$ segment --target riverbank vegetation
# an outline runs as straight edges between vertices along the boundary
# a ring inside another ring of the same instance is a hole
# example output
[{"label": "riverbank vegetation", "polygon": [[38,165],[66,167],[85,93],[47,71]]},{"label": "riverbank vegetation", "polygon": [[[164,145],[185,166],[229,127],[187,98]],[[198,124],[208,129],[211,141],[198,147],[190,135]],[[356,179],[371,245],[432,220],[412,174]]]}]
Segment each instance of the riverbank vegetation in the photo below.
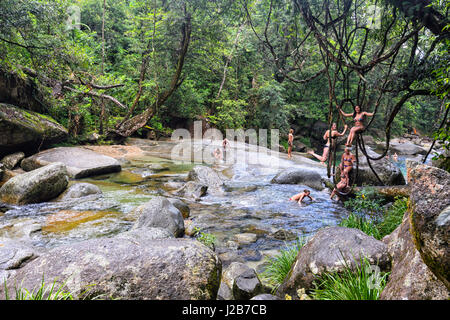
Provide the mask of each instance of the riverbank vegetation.
[{"label": "riverbank vegetation", "polygon": [[348,217],[342,220],[339,225],[343,227],[356,228],[373,237],[380,240],[385,236],[390,234],[401,224],[403,217],[408,207],[408,198],[404,197],[397,197],[394,202],[385,207],[382,206],[382,198],[374,193],[373,188],[367,187],[356,193],[355,199],[350,199],[343,204],[351,211]]},{"label": "riverbank vegetation", "polygon": [[381,293],[386,285],[389,273],[383,272],[382,273],[374,272],[374,267],[367,259],[363,258],[361,263],[352,268],[347,264],[343,272],[335,273],[331,272],[322,274],[320,278],[315,281],[315,288],[312,290],[311,295],[315,300],[378,300]]}]

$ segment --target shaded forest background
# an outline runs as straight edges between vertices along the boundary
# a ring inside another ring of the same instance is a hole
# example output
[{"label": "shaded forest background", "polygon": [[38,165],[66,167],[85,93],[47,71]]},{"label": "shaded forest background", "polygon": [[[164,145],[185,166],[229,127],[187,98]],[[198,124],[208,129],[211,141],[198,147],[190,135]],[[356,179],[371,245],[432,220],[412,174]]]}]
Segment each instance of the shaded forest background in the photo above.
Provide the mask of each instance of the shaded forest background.
[{"label": "shaded forest background", "polygon": [[[343,0],[237,0],[206,1],[202,0],[1,0],[0,5],[0,72],[31,79],[44,94],[42,98],[43,113],[49,115],[68,128],[73,141],[80,141],[94,131],[106,139],[135,135],[153,138],[170,135],[172,130],[181,127],[190,127],[196,119],[223,130],[227,128],[276,128],[286,133],[290,127],[306,146],[315,145],[314,136],[321,136],[331,121],[336,121],[342,129],[343,123],[338,117],[337,104],[349,113],[354,105],[361,105],[365,111],[377,111],[368,133],[383,139],[386,134],[398,135],[415,130],[430,136],[437,132],[448,109],[449,79],[449,1]],[[448,141],[448,122],[441,126],[437,138]]]}]

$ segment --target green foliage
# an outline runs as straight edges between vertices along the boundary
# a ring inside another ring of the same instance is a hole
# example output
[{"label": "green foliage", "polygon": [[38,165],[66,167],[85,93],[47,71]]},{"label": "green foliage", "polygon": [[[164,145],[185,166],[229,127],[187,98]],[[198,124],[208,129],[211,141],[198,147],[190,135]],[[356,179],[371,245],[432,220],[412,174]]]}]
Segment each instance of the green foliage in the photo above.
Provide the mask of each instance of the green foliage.
[{"label": "green foliage", "polygon": [[381,293],[386,285],[387,281],[388,273],[381,273],[377,274],[373,272],[373,269],[369,261],[364,257],[363,257],[360,264],[356,262],[356,266],[353,270],[346,262],[343,272],[331,272],[322,274],[315,282],[311,295],[315,300],[378,300]]},{"label": "green foliage", "polygon": [[[39,287],[30,291],[28,289],[15,286],[15,300],[73,300],[73,294],[64,290],[65,282],[57,287],[56,288],[56,278],[51,285],[46,285],[43,278]],[[5,295],[5,300],[11,300],[8,290],[6,280],[4,281]]]},{"label": "green foliage", "polygon": [[[391,234],[401,223],[404,215],[408,207],[408,199],[403,197],[401,198],[397,198],[390,208],[383,213],[380,208],[374,212],[369,210],[368,214],[365,208],[368,206],[373,209],[373,204],[365,205],[361,206],[357,209],[352,208],[353,212],[346,218],[340,222],[339,226],[358,229],[371,236],[379,240],[380,240],[385,236]],[[372,203],[373,200],[363,200]],[[352,203],[352,201],[348,206]]]},{"label": "green foliage", "polygon": [[381,239],[382,237],[378,228],[376,224],[373,220],[369,219],[364,216],[359,215],[354,213],[351,213],[348,217],[342,220],[339,224],[340,227],[354,228],[358,229],[362,231],[368,235],[372,236],[377,239]]},{"label": "green foliage", "polygon": [[[297,83],[287,78],[306,79],[314,75],[324,67],[323,54],[314,36],[307,36],[311,32],[300,11],[291,0],[233,1],[107,0],[105,11],[101,0],[2,0],[0,6],[0,68],[25,76],[24,67],[34,69],[39,75],[36,83],[46,78],[64,81],[79,92],[63,90],[63,97],[51,98],[52,86],[44,88],[49,108],[48,113],[64,126],[72,128],[75,115],[83,124],[70,133],[74,135],[99,130],[101,122],[105,130],[112,128],[124,117],[136,98],[141,71],[145,71],[141,84],[143,89],[133,115],[141,113],[149,108],[171,83],[180,43],[180,31],[184,15],[184,2],[192,22],[192,36],[180,79],[174,92],[154,113],[158,121],[147,125],[163,132],[165,128],[188,123],[199,118],[208,118],[214,126],[222,130],[229,128],[278,129],[285,133],[293,122],[301,127],[310,127],[318,120],[328,122],[329,82],[324,74],[309,82]],[[394,120],[391,133],[401,134],[413,127],[427,134],[437,129],[429,125],[439,120],[440,101],[449,95],[448,39],[442,40],[420,29],[417,48],[426,53],[435,40],[439,40],[425,62],[419,61],[424,54],[413,55],[410,64],[410,48],[414,47],[413,38],[404,43],[397,54],[393,68],[392,87],[381,101],[372,127],[384,130],[386,117],[400,97],[404,82],[411,82],[411,88],[424,87],[434,91],[435,97],[416,97],[406,102]],[[352,13],[360,19],[348,19],[348,30],[339,33],[352,35],[351,41],[344,41],[349,48],[348,63],[356,61],[363,66],[376,56],[385,55],[377,51],[385,47],[384,54],[410,26],[403,18],[395,21],[392,13],[385,11],[379,29],[366,30],[360,27],[349,33],[355,20],[365,19],[367,7],[378,3],[371,0],[358,0]],[[91,89],[86,85],[72,83],[80,78],[99,85],[124,84],[118,88],[96,91],[113,97],[127,107],[122,109],[109,100],[105,100],[106,116],[100,120],[101,99],[88,95]],[[337,102],[347,98],[355,99],[362,92],[358,86],[361,80],[357,72],[350,72],[348,84],[339,80],[343,74],[339,74],[335,87]],[[376,99],[373,88],[379,87],[384,75],[379,64],[364,73],[368,94],[364,108],[371,110]],[[67,30],[68,8],[74,5],[81,9],[80,29]],[[448,11],[448,4],[435,0],[429,5],[442,14]],[[312,0],[309,4],[314,15],[322,12],[324,3]],[[448,142],[449,131],[444,128],[437,134],[439,141]],[[330,32],[328,40],[340,51],[338,39]],[[102,33],[103,11],[105,15],[104,35],[105,53],[103,58]],[[332,3],[330,16],[338,16],[339,7]],[[331,76],[338,66],[332,62],[328,67]],[[251,26],[243,5],[248,6],[252,21]],[[271,46],[262,43],[259,38],[269,39]],[[315,143],[304,136],[307,147]],[[348,112],[352,106],[348,103],[342,107]],[[359,50],[366,47],[366,52],[359,57]],[[272,51],[278,54],[276,64]],[[280,68],[284,68],[288,74],[281,73]],[[390,40],[382,44],[385,36]]]},{"label": "green foliage", "polygon": [[347,200],[344,204],[344,206],[349,209],[360,214],[365,215],[374,216],[381,211],[381,199],[377,195],[376,191],[373,188],[367,187],[357,192],[355,198]]},{"label": "green foliage", "polygon": [[247,113],[245,109],[247,103],[243,100],[235,100],[221,99],[216,101],[218,104],[216,108],[216,114],[208,117],[213,125],[217,126],[220,130],[231,129],[237,129],[245,127],[245,117]]},{"label": "green foliage", "polygon": [[207,233],[202,232],[200,228],[196,227],[195,229],[194,227],[194,235],[198,241],[209,247],[214,250],[217,239],[215,235]]},{"label": "green foliage", "polygon": [[280,286],[288,274],[292,266],[295,261],[298,254],[302,247],[306,244],[306,238],[302,238],[296,240],[296,245],[287,246],[285,243],[285,248],[281,249],[279,254],[273,257],[266,258],[267,266],[261,276],[268,284],[272,286],[274,291]]},{"label": "green foliage", "polygon": [[380,239],[387,235],[391,234],[401,223],[404,215],[408,207],[408,199],[403,197],[404,198],[397,198],[393,204],[384,214],[381,221],[377,224],[377,228],[380,234]]}]

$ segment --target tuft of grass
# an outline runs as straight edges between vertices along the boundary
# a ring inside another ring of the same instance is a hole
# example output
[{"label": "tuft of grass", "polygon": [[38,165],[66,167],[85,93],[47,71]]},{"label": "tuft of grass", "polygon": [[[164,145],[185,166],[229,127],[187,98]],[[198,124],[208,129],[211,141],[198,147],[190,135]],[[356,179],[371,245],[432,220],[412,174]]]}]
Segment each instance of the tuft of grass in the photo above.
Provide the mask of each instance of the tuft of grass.
[{"label": "tuft of grass", "polygon": [[274,291],[280,286],[288,274],[291,268],[295,261],[298,254],[301,249],[306,243],[305,237],[300,239],[297,239],[295,245],[287,246],[285,243],[285,248],[280,250],[280,253],[274,257],[266,258],[268,265],[265,270],[261,274],[262,278],[271,286],[272,286]]},{"label": "tuft of grass", "polygon": [[373,220],[368,219],[355,213],[351,213],[347,218],[342,220],[339,224],[340,227],[354,228],[358,229],[362,231],[368,235],[372,236],[377,239],[380,240],[382,237],[377,225],[376,224]]},{"label": "tuft of grass", "polygon": [[[61,284],[61,285],[56,287],[56,278],[51,285],[46,285],[43,277],[39,288],[29,291],[28,289],[15,286],[14,288],[15,292],[15,300],[73,300],[72,293],[68,292],[63,289],[66,283]],[[6,280],[4,281],[5,295],[5,300],[11,300],[8,290]]]},{"label": "tuft of grass", "polygon": [[348,265],[346,263],[343,272],[331,272],[322,274],[314,283],[315,288],[312,289],[311,296],[317,300],[378,300],[381,293],[386,285],[389,273],[373,272],[377,267],[371,265],[369,261],[363,257],[360,264],[356,264],[355,270]]},{"label": "tuft of grass", "polygon": [[393,232],[401,223],[404,215],[408,207],[408,198],[404,197],[402,198],[396,198],[396,199],[392,206],[388,209],[384,215],[382,221],[377,225],[380,235],[380,239],[387,235]]}]

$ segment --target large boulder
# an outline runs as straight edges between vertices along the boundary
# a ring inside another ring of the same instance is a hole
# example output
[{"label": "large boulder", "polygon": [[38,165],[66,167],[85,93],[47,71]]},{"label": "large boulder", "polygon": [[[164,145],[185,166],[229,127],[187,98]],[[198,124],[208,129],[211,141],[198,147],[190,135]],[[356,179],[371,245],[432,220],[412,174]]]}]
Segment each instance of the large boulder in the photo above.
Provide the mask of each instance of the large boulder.
[{"label": "large boulder", "polygon": [[282,184],[301,184],[317,190],[325,189],[322,184],[322,179],[320,174],[316,171],[303,168],[293,168],[291,169],[286,169],[277,174],[272,180],[271,183]]},{"label": "large boulder", "polygon": [[380,296],[380,300],[448,300],[450,297],[448,291],[442,282],[434,275],[423,261],[419,252],[415,247],[412,235],[410,231],[411,227],[409,213],[405,212],[401,225],[389,235],[383,238],[383,242],[387,244],[389,252],[392,258],[392,266],[388,281]]},{"label": "large boulder", "polygon": [[163,228],[169,230],[175,237],[182,237],[184,234],[184,221],[181,213],[169,200],[163,197],[155,197],[146,203],[134,209],[133,215],[139,216],[132,229],[136,229],[146,227]]},{"label": "large boulder", "polygon": [[12,152],[22,150],[35,151],[41,146],[45,146],[54,143],[60,142],[67,138],[68,134],[67,130],[51,118],[32,111],[27,111],[8,104],[0,103],[0,155],[6,155]]},{"label": "large boulder", "polygon": [[344,270],[347,265],[353,268],[360,264],[360,260],[364,257],[373,265],[378,265],[381,271],[386,271],[390,269],[390,257],[388,253],[387,246],[383,243],[357,229],[340,227],[328,227],[319,230],[301,249],[292,268],[283,283],[278,289],[278,293],[283,295],[287,293],[293,297],[297,294],[297,290],[304,288],[307,290],[312,288],[314,279],[325,272],[339,272]]},{"label": "large boulder", "polygon": [[209,167],[205,166],[195,166],[188,174],[187,181],[193,181],[200,184],[208,186],[207,192],[211,194],[219,194],[219,195],[224,193],[224,183],[222,179],[216,171]]},{"label": "large boulder", "polygon": [[[63,245],[50,250],[18,270],[7,281],[6,286],[9,292],[14,292],[14,285],[19,284],[30,291],[40,286],[43,276],[46,284],[56,282],[55,288],[64,284],[64,290],[72,293],[75,299],[84,298],[100,297],[105,299],[170,300],[202,300],[215,299],[220,282],[221,270],[220,260],[215,253],[196,240],[180,239],[169,239],[151,240],[147,239],[102,238],[88,240],[68,245]],[[4,299],[4,285],[0,289],[0,299]]]},{"label": "large boulder", "polygon": [[411,188],[410,205],[412,209],[411,216],[412,233],[415,240],[416,247],[420,253],[423,260],[431,270],[447,287],[450,291],[450,249],[449,245],[450,239],[450,173],[441,169],[421,164],[409,171],[409,179],[411,179]]},{"label": "large boulder", "polygon": [[11,204],[17,204],[21,205],[26,204],[44,202],[55,198],[65,190],[68,184],[69,179],[66,167],[61,163],[55,163],[14,177],[7,181],[0,189],[0,201]]},{"label": "large boulder", "polygon": [[390,144],[390,148],[391,152],[395,152],[400,155],[414,155],[419,154],[424,155],[429,151],[425,148],[420,146],[413,143],[408,142],[404,143],[399,143],[391,142]]},{"label": "large boulder", "polygon": [[7,169],[11,170],[15,168],[25,156],[26,155],[22,152],[17,152],[12,154],[11,154],[4,157],[0,161],[5,167]]},{"label": "large boulder", "polygon": [[77,179],[95,175],[121,171],[121,166],[118,160],[81,147],[59,147],[43,151],[30,157],[26,158],[22,161],[21,166],[24,170],[29,171],[46,165],[50,163],[59,162],[64,163],[67,167],[68,172],[71,177]]},{"label": "large boulder", "polygon": [[[405,179],[401,171],[394,163],[390,161],[386,158],[384,158],[375,161],[370,159],[370,164],[384,184],[389,186],[396,185],[405,185]],[[380,185],[380,183],[371,169],[368,163],[367,159],[363,153],[359,153],[358,160],[358,171],[357,180],[353,183],[355,183],[359,186],[366,185],[376,186]],[[377,157],[380,155],[368,148],[366,148],[367,154],[371,157]],[[355,164],[353,170],[356,170],[356,164]]]}]

